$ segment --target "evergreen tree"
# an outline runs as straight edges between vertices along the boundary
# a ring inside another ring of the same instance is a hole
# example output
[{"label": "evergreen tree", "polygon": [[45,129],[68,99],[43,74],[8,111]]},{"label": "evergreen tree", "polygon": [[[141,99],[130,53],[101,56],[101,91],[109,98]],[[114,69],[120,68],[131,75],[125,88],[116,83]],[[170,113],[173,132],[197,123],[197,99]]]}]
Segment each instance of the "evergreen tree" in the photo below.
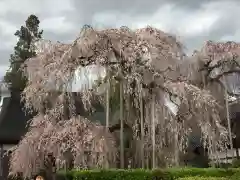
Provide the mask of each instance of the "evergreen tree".
[{"label": "evergreen tree", "polygon": [[36,53],[32,47],[32,44],[37,40],[41,38],[42,38],[43,31],[39,29],[40,20],[39,20],[37,16],[33,15],[30,15],[25,22],[25,26],[21,26],[20,30],[17,30],[14,35],[18,38],[18,42],[14,48],[14,52],[10,56],[10,67],[6,74],[4,78],[5,82],[9,83],[11,88],[13,89],[22,90],[25,88],[27,80],[26,77],[24,77],[22,72],[20,68],[23,63],[24,63],[26,59],[33,57],[37,54]]}]

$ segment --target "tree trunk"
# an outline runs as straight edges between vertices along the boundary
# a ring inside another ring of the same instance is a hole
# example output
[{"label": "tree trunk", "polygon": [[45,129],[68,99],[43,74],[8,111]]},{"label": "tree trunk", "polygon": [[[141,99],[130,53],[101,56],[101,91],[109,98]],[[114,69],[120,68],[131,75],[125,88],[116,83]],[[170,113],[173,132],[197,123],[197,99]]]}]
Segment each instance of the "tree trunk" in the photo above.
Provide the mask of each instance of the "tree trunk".
[{"label": "tree trunk", "polygon": [[174,154],[175,166],[179,166],[179,154],[178,139],[178,129],[176,120],[174,118],[174,126],[175,130],[174,137]]},{"label": "tree trunk", "polygon": [[239,155],[239,149],[240,148],[236,147],[236,156],[239,161],[240,156]]},{"label": "tree trunk", "polygon": [[[228,125],[229,139],[230,144],[230,148],[233,154],[233,159],[234,157],[233,145],[232,138],[231,123],[229,111],[229,107],[228,96],[227,88],[226,87],[224,88],[225,92],[225,102],[226,110],[226,114]],[[226,81],[225,79],[225,83],[226,85]]]},{"label": "tree trunk", "polygon": [[63,113],[64,120],[68,120],[70,118],[69,103],[68,95],[66,92],[64,95],[64,106],[63,104],[64,108],[64,113],[63,111],[64,115]]}]

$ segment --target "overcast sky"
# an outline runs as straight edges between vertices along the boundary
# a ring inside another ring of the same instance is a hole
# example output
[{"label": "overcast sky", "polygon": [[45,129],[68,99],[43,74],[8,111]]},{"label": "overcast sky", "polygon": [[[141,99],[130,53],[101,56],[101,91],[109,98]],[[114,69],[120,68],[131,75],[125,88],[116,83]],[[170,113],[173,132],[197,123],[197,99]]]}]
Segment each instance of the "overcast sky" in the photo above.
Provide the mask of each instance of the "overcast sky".
[{"label": "overcast sky", "polygon": [[220,1],[214,0],[142,0],[0,0],[0,76],[2,76],[9,65],[9,57],[17,40],[13,34],[25,21],[30,14],[36,14],[39,18],[41,22],[41,27],[44,31],[44,38],[56,41],[68,42],[73,40],[79,32],[82,25],[87,24],[100,28],[109,27],[118,27],[125,25],[134,28],[142,27],[149,25],[156,27],[167,32],[176,34],[185,45],[188,52],[201,47],[204,42],[209,39],[218,41],[225,40],[229,40],[240,41],[240,0],[224,0]]}]

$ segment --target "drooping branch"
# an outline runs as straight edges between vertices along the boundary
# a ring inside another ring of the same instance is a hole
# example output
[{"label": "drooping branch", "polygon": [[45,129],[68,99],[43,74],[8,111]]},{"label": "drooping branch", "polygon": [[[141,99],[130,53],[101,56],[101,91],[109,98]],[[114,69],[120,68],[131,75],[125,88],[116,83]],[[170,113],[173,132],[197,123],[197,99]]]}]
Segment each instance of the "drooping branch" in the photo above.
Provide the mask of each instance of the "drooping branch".
[{"label": "drooping branch", "polygon": [[[152,160],[152,166],[156,168],[161,163],[167,165],[174,164],[170,161],[160,163],[158,159],[173,159],[173,152],[179,152],[184,151],[186,142],[192,122],[198,125],[202,131],[203,139],[210,142],[209,148],[220,147],[226,138],[226,133],[219,123],[218,104],[208,92],[198,87],[198,70],[193,80],[185,74],[184,63],[180,63],[179,59],[184,55],[182,45],[172,36],[152,27],[143,28],[134,31],[124,27],[117,29],[95,30],[90,27],[84,27],[79,36],[72,44],[66,45],[60,43],[49,45],[47,49],[40,51],[36,57],[28,60],[24,69],[29,80],[28,85],[24,91],[23,96],[27,106],[39,111],[42,107],[43,103],[47,101],[50,104],[39,122],[48,123],[40,128],[44,133],[31,137],[38,130],[34,128],[30,129],[29,133],[25,136],[16,150],[12,160],[12,172],[19,170],[19,164],[14,164],[13,160],[23,153],[27,143],[37,137],[41,140],[34,145],[32,154],[38,154],[37,146],[42,148],[42,152],[52,152],[57,159],[64,161],[70,155],[74,158],[74,167],[101,167],[107,163],[113,167],[116,153],[115,139],[111,133],[118,126],[103,127],[97,123],[92,122],[77,115],[82,113],[76,109],[76,101],[88,111],[92,110],[92,104],[98,102],[110,104],[112,92],[117,96],[120,107],[120,121],[118,125],[120,129],[120,151],[121,167],[124,168],[124,154],[123,131],[126,124],[133,131],[136,123],[140,120],[142,149],[141,158],[136,154],[136,158],[141,159],[144,167],[143,156],[146,152],[147,157]],[[100,86],[105,87],[109,75],[106,70],[111,71],[111,79],[116,82],[111,93],[105,93],[106,88],[103,88],[104,93],[99,93]],[[166,95],[168,95],[170,103],[178,107],[175,115],[166,102]],[[193,63],[186,69],[195,72],[193,67],[197,68],[201,65]],[[131,111],[131,118],[124,119],[123,111]],[[80,79],[77,84],[77,90],[73,90],[74,79]],[[132,139],[137,145],[138,135],[133,135]],[[174,136],[174,128],[179,129],[178,136]],[[131,98],[131,103],[125,100],[125,96]],[[179,151],[174,151],[175,147],[179,147]],[[179,141],[175,141],[178,137],[182,137]],[[106,117],[110,119],[108,111]],[[218,144],[211,144],[211,142],[217,142]],[[20,168],[21,172],[27,170]],[[32,163],[33,158],[28,161]],[[196,76],[197,81],[193,81]],[[207,116],[212,117],[207,120]]]}]

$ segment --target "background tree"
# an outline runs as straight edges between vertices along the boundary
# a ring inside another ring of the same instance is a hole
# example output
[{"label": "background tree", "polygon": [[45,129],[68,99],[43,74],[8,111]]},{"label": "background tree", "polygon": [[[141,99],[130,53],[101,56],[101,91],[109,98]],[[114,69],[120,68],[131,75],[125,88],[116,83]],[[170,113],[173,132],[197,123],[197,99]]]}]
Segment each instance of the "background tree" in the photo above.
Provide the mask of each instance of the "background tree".
[{"label": "background tree", "polygon": [[33,47],[34,42],[43,37],[42,36],[43,30],[39,30],[39,27],[40,21],[37,16],[33,15],[30,15],[25,22],[25,25],[20,27],[20,29],[16,31],[14,35],[18,38],[18,42],[14,48],[14,52],[10,56],[10,67],[6,74],[4,78],[5,82],[9,83],[11,88],[14,89],[23,90],[26,85],[26,81],[27,81],[26,77],[24,77],[22,72],[20,69],[21,65],[25,62],[26,59],[33,57],[36,55],[35,49]]}]

